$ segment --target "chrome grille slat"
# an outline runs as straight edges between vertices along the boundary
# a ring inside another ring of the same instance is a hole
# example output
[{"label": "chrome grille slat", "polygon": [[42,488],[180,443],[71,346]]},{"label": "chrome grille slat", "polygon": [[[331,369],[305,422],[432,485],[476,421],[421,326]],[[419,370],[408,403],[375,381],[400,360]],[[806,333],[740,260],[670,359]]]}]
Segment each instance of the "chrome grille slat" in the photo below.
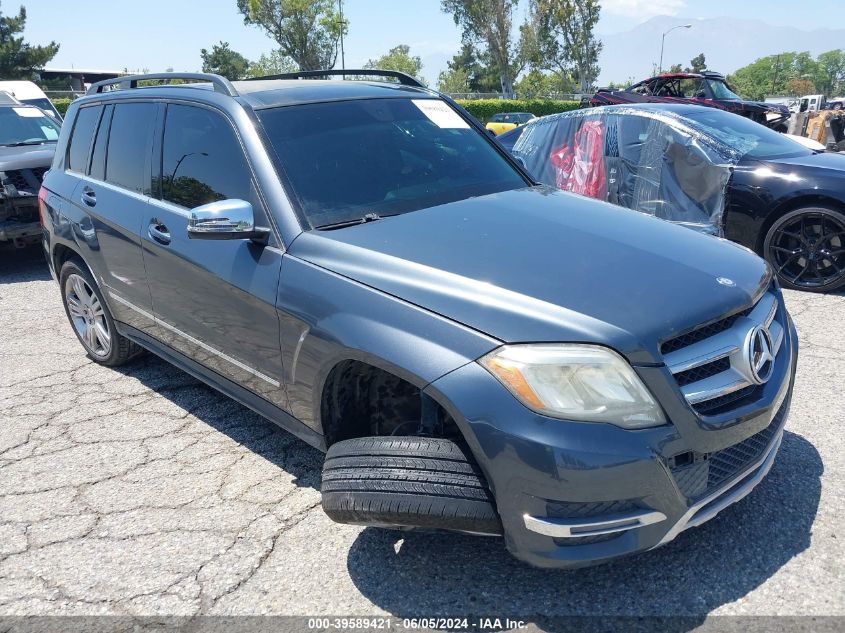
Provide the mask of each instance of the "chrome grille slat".
[{"label": "chrome grille slat", "polygon": [[[763,294],[754,306],[735,314],[665,342],[661,347],[666,365],[676,379],[684,398],[703,416],[710,409],[703,405],[712,400],[731,402],[729,395],[741,391],[750,392],[761,383],[749,367],[747,361],[743,362],[743,355],[747,353],[750,337],[756,326],[766,326],[771,340],[771,352],[776,360],[784,339],[784,328],[777,318],[779,304],[777,296],[770,290]],[[713,407],[714,411],[725,407]]]}]

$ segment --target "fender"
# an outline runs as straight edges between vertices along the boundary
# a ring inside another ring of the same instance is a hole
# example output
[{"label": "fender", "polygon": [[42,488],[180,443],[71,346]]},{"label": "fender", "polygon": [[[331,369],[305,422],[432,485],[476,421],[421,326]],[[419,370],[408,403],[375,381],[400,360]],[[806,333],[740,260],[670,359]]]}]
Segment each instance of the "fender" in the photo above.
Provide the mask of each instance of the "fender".
[{"label": "fender", "polygon": [[281,328],[281,344],[286,382],[293,415],[321,434],[320,406],[326,379],[333,368],[342,361],[357,360],[390,372],[422,389],[438,378],[478,358],[501,344],[498,340],[407,302],[286,254],[284,258],[277,302]]}]

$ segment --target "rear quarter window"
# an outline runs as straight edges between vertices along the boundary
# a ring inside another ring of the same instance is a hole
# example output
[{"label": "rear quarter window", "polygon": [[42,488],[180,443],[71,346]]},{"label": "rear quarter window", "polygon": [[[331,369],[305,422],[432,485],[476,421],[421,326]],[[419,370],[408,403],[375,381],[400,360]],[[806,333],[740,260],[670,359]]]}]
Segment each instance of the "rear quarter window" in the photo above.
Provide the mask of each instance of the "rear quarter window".
[{"label": "rear quarter window", "polygon": [[68,170],[84,174],[87,170],[89,154],[95,130],[102,110],[102,106],[93,106],[80,109],[75,120],[68,152],[67,166]]}]

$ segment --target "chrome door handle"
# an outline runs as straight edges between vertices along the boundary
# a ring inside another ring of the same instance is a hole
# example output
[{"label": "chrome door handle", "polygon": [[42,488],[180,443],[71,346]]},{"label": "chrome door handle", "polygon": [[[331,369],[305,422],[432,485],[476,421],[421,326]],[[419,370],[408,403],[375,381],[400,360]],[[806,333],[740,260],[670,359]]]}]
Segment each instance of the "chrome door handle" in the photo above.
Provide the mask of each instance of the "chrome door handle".
[{"label": "chrome door handle", "polygon": [[150,223],[148,230],[150,237],[154,240],[162,244],[166,245],[171,242],[171,235],[166,226],[154,219]]},{"label": "chrome door handle", "polygon": [[96,204],[96,195],[93,189],[88,186],[84,187],[81,195],[81,199],[83,203],[90,207],[94,207]]}]

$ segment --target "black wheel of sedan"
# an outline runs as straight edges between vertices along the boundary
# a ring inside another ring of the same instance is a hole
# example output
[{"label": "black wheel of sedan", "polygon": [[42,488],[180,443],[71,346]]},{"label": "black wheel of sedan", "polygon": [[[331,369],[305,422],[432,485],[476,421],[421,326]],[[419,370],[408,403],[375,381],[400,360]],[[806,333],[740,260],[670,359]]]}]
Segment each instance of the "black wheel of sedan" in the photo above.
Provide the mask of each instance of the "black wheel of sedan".
[{"label": "black wheel of sedan", "polygon": [[766,258],[774,268],[783,287],[814,292],[829,292],[845,286],[845,214],[835,209],[822,207],[808,207],[789,212],[775,222],[766,234],[763,251]]},{"label": "black wheel of sedan", "polygon": [[80,260],[72,259],[63,264],[60,271],[60,284],[65,311],[77,337],[91,359],[100,364],[108,366],[117,366],[132,358],[142,351],[140,347],[117,332],[110,312],[96,283],[85,265]]}]

